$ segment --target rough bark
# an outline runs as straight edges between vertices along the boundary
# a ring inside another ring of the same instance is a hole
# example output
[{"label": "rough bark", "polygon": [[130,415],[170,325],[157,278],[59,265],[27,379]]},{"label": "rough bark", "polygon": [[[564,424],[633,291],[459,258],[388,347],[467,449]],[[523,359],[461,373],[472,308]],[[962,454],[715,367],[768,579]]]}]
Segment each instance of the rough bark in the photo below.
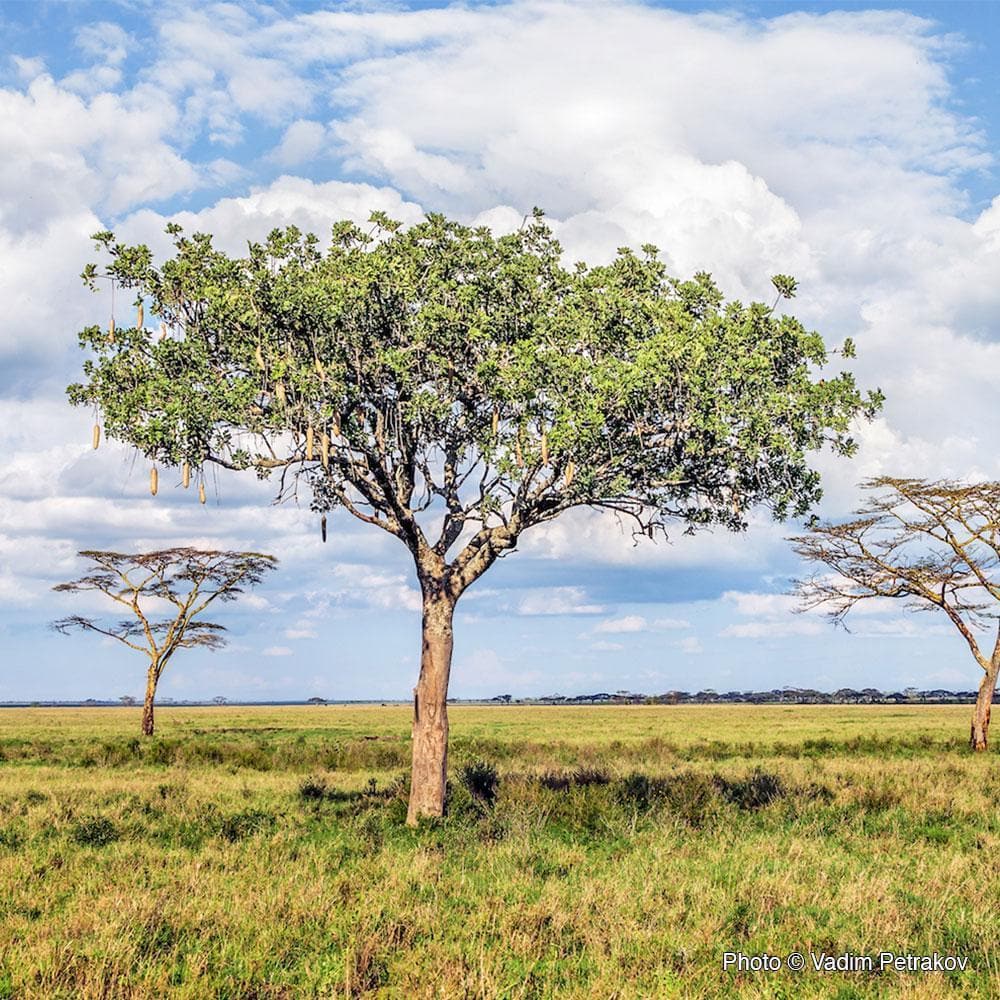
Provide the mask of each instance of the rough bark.
[{"label": "rough bark", "polygon": [[423,585],[422,654],[419,680],[414,692],[414,714],[412,732],[412,774],[407,823],[415,826],[421,817],[443,816],[445,805],[448,735],[447,696],[453,646],[453,618],[456,598],[432,581]]},{"label": "rough bark", "polygon": [[142,718],[142,734],[147,737],[154,734],[154,703],[157,679],[157,670],[155,664],[150,666],[147,672],[147,683]]},{"label": "rough bark", "polygon": [[1000,660],[994,656],[980,686],[973,713],[970,737],[970,746],[973,751],[980,752],[986,751],[988,746],[988,734],[992,705],[998,674],[1000,670]]}]

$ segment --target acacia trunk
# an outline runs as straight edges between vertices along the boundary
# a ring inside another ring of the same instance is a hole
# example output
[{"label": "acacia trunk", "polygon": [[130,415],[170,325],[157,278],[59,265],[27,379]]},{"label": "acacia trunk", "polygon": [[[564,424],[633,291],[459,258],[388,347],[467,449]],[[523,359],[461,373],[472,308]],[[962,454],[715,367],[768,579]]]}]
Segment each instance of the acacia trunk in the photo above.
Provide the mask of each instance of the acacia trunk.
[{"label": "acacia trunk", "polygon": [[970,738],[970,746],[973,751],[981,752],[987,750],[991,708],[995,690],[1000,661],[994,656],[980,686],[973,713]]},{"label": "acacia trunk", "polygon": [[151,736],[154,732],[154,703],[157,679],[157,673],[155,664],[149,667],[147,674],[147,683],[142,718],[141,731],[144,736]]},{"label": "acacia trunk", "polygon": [[414,690],[414,713],[412,731],[412,771],[407,823],[415,826],[421,817],[441,817],[445,806],[448,734],[447,695],[453,647],[453,622],[455,598],[443,592],[440,587],[424,585],[421,668],[417,686]]}]

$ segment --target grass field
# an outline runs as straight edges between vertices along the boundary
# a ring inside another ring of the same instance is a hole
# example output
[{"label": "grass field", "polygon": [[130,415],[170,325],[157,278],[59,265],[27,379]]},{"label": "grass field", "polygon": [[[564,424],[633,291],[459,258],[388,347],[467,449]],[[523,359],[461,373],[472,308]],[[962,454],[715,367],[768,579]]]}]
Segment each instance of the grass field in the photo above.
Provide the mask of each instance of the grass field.
[{"label": "grass field", "polygon": [[[994,997],[1000,995],[1000,887],[998,879],[1000,771],[992,754],[974,757],[964,750],[970,707],[470,707],[452,709],[452,790],[449,816],[414,831],[404,826],[409,709],[369,707],[159,709],[157,737],[140,742],[138,709],[0,710],[0,998],[181,997],[186,998],[407,997]],[[782,955],[792,952],[953,954],[968,957],[969,971],[948,973],[723,972],[723,952]]]}]

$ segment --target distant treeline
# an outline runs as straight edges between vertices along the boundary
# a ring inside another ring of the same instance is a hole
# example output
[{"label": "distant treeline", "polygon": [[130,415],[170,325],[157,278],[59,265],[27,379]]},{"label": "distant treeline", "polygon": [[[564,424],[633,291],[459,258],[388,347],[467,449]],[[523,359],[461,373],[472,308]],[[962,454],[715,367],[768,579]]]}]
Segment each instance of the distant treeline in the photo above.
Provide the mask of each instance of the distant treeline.
[{"label": "distant treeline", "polygon": [[976,702],[976,691],[957,692],[940,689],[929,690],[906,689],[900,692],[885,692],[870,687],[860,690],[844,688],[831,692],[789,687],[764,691],[739,691],[719,692],[709,689],[696,692],[674,691],[653,695],[620,691],[613,693],[603,692],[573,696],[553,695],[537,698],[518,699],[508,695],[499,695],[489,700],[492,704],[636,704],[659,705],[728,703],[771,704],[960,704]]},{"label": "distant treeline", "polygon": [[[488,699],[448,699],[449,704],[555,705],[596,705],[607,704],[662,705],[728,703],[769,704],[970,704],[976,701],[975,691],[923,690],[908,687],[902,691],[886,692],[872,688],[858,689],[842,688],[830,693],[806,688],[787,687],[764,691],[741,691],[718,692],[709,688],[697,692],[671,691],[660,694],[649,694],[619,691],[566,696],[559,694],[537,697],[519,698],[509,694],[498,695]],[[218,697],[210,700],[176,700],[167,698],[162,701],[163,707],[232,706],[363,705],[381,704],[386,705],[409,704],[406,699],[357,699],[345,700],[314,697],[304,700],[264,701],[238,701]],[[135,707],[136,698],[96,699],[77,701],[38,700],[28,701],[0,701],[0,708],[41,707]]]}]

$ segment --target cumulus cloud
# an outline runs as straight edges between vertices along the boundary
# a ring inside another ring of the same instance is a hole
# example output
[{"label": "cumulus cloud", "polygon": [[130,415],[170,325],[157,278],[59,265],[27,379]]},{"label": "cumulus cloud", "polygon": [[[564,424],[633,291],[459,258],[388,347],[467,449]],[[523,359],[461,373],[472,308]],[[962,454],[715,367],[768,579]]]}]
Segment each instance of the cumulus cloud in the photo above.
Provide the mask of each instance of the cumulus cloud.
[{"label": "cumulus cloud", "polygon": [[594,615],[604,612],[603,606],[588,601],[585,590],[575,586],[544,588],[528,588],[517,606],[517,614],[528,616],[551,615]]},{"label": "cumulus cloud", "polygon": [[[720,633],[722,638],[769,639],[817,636],[830,633],[834,627],[820,609],[795,614],[801,603],[795,596],[783,593],[746,592],[728,591],[722,595],[723,601],[731,605],[737,614],[755,620],[727,625]],[[859,602],[851,612],[850,631],[857,636],[914,638],[949,634],[950,628],[922,614],[918,619],[901,609],[899,602],[882,598]]]},{"label": "cumulus cloud", "polygon": [[272,151],[271,156],[276,162],[285,167],[292,167],[312,159],[322,151],[327,137],[327,131],[324,125],[315,121],[300,119],[288,126],[278,146]]},{"label": "cumulus cloud", "polygon": [[637,615],[629,615],[614,619],[608,619],[595,626],[594,631],[598,633],[633,633],[646,631],[649,627],[645,617]]}]

